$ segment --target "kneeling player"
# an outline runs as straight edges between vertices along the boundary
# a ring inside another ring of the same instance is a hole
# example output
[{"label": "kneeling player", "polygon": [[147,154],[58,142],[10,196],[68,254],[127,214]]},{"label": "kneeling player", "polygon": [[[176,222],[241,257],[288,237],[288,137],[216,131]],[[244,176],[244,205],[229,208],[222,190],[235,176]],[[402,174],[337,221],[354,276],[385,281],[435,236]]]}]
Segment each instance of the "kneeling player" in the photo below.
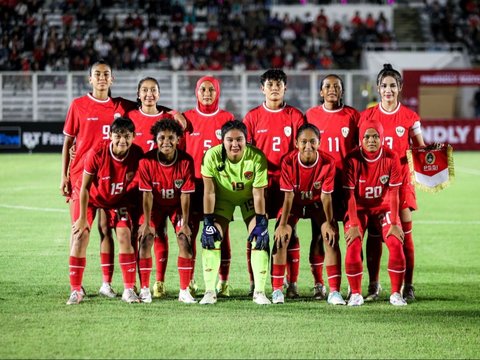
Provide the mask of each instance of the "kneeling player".
[{"label": "kneeling player", "polygon": [[97,209],[104,209],[107,217],[108,226],[115,229],[117,240],[120,246],[119,253],[119,260],[123,276],[124,286],[122,300],[129,303],[140,302],[133,289],[135,284],[136,270],[136,261],[133,247],[131,243],[131,223],[125,194],[135,175],[140,160],[143,154],[141,148],[133,144],[135,126],[129,118],[118,118],[112,123],[109,136],[110,140],[99,143],[96,147],[90,150],[86,157],[83,177],[79,197],[79,209],[74,209],[76,220],[72,226],[73,238],[70,255],[70,274],[71,294],[67,304],[71,305],[80,303],[84,296],[81,290],[84,270],[86,263],[86,250],[89,242],[90,230]]},{"label": "kneeling player", "polygon": [[[341,264],[338,240],[338,227],[333,217],[332,196],[335,173],[335,159],[329,155],[318,150],[320,138],[319,129],[311,124],[304,124],[298,130],[296,141],[297,149],[287,154],[283,159],[281,165],[280,189],[285,192],[284,202],[278,221],[275,233],[275,244],[272,251],[273,256],[272,275],[273,292],[272,297],[273,303],[284,303],[282,288],[286,265],[287,249],[294,228],[300,218],[311,218],[321,230],[323,242],[326,250],[326,265],[330,290],[327,303],[335,305],[346,304],[339,291],[341,275],[338,270]],[[314,242],[312,246],[313,251],[323,245],[319,242]]]},{"label": "kneeling player", "polygon": [[188,289],[193,268],[193,254],[191,240],[191,227],[189,227],[190,203],[190,193],[194,192],[195,188],[192,176],[194,171],[192,157],[177,148],[179,140],[183,134],[183,130],[178,123],[173,120],[163,120],[155,123],[151,130],[157,148],[149,151],[141,161],[139,169],[139,188],[143,193],[143,214],[139,231],[140,242],[139,263],[141,286],[140,299],[144,302],[151,303],[152,297],[149,286],[152,267],[152,258],[151,251],[154,239],[154,235],[163,232],[166,219],[169,218],[176,232],[179,251],[177,263],[180,280],[180,289],[178,300],[185,303],[196,303]]},{"label": "kneeling player", "polygon": [[362,241],[367,224],[373,223],[382,235],[389,250],[388,271],[391,282],[391,289],[390,304],[397,306],[403,306],[407,304],[400,293],[405,271],[405,258],[402,247],[404,234],[399,223],[399,188],[401,184],[401,176],[400,165],[397,155],[383,145],[383,126],[376,120],[367,120],[361,123],[359,131],[361,146],[348,154],[346,160],[344,186],[347,191],[348,209],[345,221],[345,239],[347,245],[345,263],[347,276],[351,290],[351,296],[348,303],[349,306],[359,306],[363,304],[364,300],[361,293],[361,284],[363,272],[363,268],[361,252],[362,248]]}]

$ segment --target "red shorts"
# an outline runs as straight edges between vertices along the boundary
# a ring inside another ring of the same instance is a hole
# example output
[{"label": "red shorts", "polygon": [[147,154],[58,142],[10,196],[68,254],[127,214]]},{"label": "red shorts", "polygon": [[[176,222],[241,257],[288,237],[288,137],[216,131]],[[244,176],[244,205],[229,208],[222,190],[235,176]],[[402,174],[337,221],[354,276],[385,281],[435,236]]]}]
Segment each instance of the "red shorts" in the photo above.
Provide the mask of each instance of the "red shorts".
[{"label": "red shorts", "polygon": [[[390,211],[380,210],[373,211],[367,210],[359,210],[357,214],[358,219],[359,223],[358,224],[360,232],[362,235],[362,241],[366,229],[368,224],[369,231],[371,225],[376,230],[377,234],[382,234],[384,239],[390,228],[391,224]],[[351,222],[347,214],[345,218],[344,231],[347,232],[351,226]],[[396,220],[399,222],[399,219]]]},{"label": "red shorts", "polygon": [[[107,225],[110,228],[124,228],[126,227],[131,228],[131,224],[132,224],[130,216],[127,207],[121,207],[113,209],[103,209],[106,215]],[[99,208],[89,205],[87,209],[87,220],[90,226],[91,226],[95,218],[96,213]]]},{"label": "red shorts", "polygon": [[[174,207],[163,207],[160,209],[157,207],[152,210],[150,222],[150,226],[155,228],[157,234],[163,233],[165,230],[165,222],[167,218],[170,219],[172,225],[176,234],[180,230],[183,224],[182,212],[180,208]],[[140,224],[143,224],[145,220],[143,213],[140,218]],[[192,224],[190,221],[189,226],[192,230]]]},{"label": "red shorts", "polygon": [[[325,216],[323,210],[322,203],[314,203],[305,206],[293,205],[289,217],[289,224],[295,224],[301,219],[318,219],[321,225],[325,220]],[[283,209],[280,209],[277,216],[277,220],[280,220],[281,215]]]}]

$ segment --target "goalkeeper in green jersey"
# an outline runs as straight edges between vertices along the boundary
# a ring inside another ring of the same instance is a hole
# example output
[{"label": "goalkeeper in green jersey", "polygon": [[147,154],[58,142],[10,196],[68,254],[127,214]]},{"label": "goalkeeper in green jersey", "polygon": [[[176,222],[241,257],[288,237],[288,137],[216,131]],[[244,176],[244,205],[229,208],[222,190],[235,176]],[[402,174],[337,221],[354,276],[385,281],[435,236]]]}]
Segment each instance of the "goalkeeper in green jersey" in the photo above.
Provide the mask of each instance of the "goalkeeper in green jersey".
[{"label": "goalkeeper in green jersey", "polygon": [[215,284],[220,264],[220,242],[227,226],[233,219],[233,214],[236,206],[240,206],[245,224],[249,232],[248,241],[252,241],[252,265],[254,276],[255,289],[253,297],[253,302],[263,305],[270,304],[269,300],[265,295],[265,285],[268,274],[269,244],[268,223],[266,216],[264,190],[268,184],[267,173],[267,161],[265,155],[258,149],[246,143],[247,130],[244,124],[236,119],[225,123],[221,129],[222,144],[210,148],[205,154],[202,162],[201,169],[204,185],[204,225],[201,237],[202,249],[202,258],[205,287],[205,294],[200,304],[216,304]]}]

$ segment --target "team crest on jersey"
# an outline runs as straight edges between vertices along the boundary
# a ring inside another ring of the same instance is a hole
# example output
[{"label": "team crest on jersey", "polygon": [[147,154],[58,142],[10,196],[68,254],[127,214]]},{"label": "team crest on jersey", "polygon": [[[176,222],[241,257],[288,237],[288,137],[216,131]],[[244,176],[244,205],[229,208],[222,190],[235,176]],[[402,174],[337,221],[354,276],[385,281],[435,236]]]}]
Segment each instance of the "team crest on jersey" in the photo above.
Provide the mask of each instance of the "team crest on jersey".
[{"label": "team crest on jersey", "polygon": [[115,113],[113,117],[114,117],[114,119],[120,118],[122,115],[119,113]]},{"label": "team crest on jersey", "polygon": [[344,138],[346,138],[348,136],[349,132],[349,128],[347,127],[342,127],[341,130],[341,132]]},{"label": "team crest on jersey", "polygon": [[134,178],[135,172],[129,172],[127,173],[126,174],[126,179],[127,181],[131,181]]},{"label": "team crest on jersey", "polygon": [[389,177],[388,175],[384,175],[379,178],[380,182],[384,185],[389,181]]},{"label": "team crest on jersey", "polygon": [[174,179],[174,184],[177,189],[180,189],[184,183],[184,180],[182,179],[176,179],[175,181]]},{"label": "team crest on jersey", "polygon": [[313,185],[314,189],[315,189],[317,190],[321,188],[321,182],[314,182]]},{"label": "team crest on jersey", "polygon": [[221,129],[217,129],[215,132],[215,134],[218,140],[221,140]]},{"label": "team crest on jersey", "polygon": [[292,128],[290,126],[286,126],[285,128],[284,126],[284,134],[288,137],[290,137],[292,133]]},{"label": "team crest on jersey", "polygon": [[428,152],[427,154],[426,152],[425,158],[425,162],[430,165],[434,163],[435,161],[435,157],[434,153],[430,152]]},{"label": "team crest on jersey", "polygon": [[253,177],[253,172],[249,171],[248,171],[244,173],[244,177],[248,180],[251,180]]},{"label": "team crest on jersey", "polygon": [[396,132],[397,136],[402,137],[405,133],[405,128],[400,126],[396,127],[395,131],[396,129]]}]

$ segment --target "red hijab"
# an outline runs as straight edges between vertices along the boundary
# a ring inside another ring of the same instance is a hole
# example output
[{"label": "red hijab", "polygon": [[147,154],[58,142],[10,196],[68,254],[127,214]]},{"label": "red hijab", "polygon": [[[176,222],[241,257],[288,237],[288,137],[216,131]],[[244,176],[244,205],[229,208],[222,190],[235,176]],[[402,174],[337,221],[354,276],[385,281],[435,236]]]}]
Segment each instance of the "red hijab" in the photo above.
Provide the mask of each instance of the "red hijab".
[{"label": "red hijab", "polygon": [[[195,95],[197,99],[197,109],[201,112],[206,114],[210,114],[218,110],[219,105],[220,91],[220,85],[219,81],[215,78],[211,76],[205,76],[200,78],[197,82],[195,91]],[[211,105],[203,105],[200,101],[198,97],[198,91],[201,85],[201,84],[206,81],[207,81],[211,82],[214,87],[216,91],[216,97],[214,101]]]},{"label": "red hijab", "polygon": [[[360,124],[359,129],[359,135],[360,147],[364,156],[369,159],[374,159],[378,156],[382,149],[384,140],[384,130],[382,124],[378,120],[372,119],[367,119]],[[380,138],[380,147],[376,152],[372,153],[367,151],[367,149],[363,148],[363,139],[365,134],[367,130],[372,128],[376,130]]]}]

